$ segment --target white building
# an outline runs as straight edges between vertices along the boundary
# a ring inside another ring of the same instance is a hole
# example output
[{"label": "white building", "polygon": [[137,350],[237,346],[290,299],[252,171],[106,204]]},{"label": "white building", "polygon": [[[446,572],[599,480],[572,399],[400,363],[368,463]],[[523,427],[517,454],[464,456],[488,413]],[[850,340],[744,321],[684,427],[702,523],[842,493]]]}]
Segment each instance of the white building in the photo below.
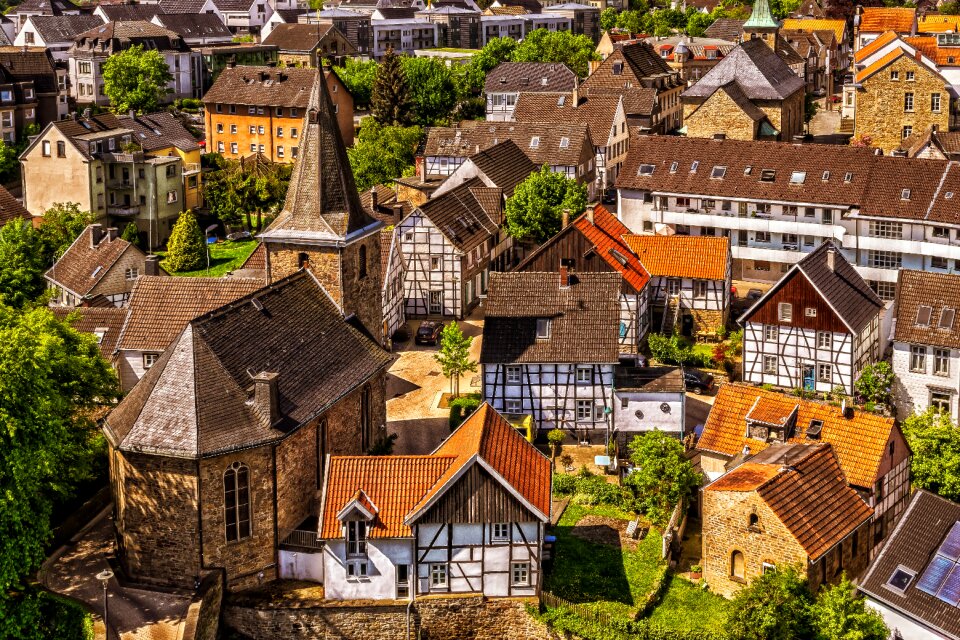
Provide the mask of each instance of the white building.
[{"label": "white building", "polygon": [[955,423],[958,419],[958,396],[960,392],[960,342],[957,337],[957,310],[960,306],[960,275],[928,273],[903,269],[900,273],[893,334],[893,368],[896,378],[894,395],[899,417],[904,420],[915,412],[923,412],[932,407],[948,413]]},{"label": "white building", "polygon": [[847,395],[853,395],[853,386],[864,367],[879,360],[883,343],[880,330],[885,305],[830,242],[826,242],[795,265],[738,320],[744,328],[743,345],[743,380],[756,384],[769,384],[779,387],[827,393],[840,386]]},{"label": "white building", "polygon": [[283,578],[322,581],[327,600],[405,600],[434,595],[479,594],[489,597],[535,596],[540,590],[543,535],[551,513],[552,463],[488,405],[484,404],[429,456],[337,456],[328,458],[317,532],[295,531],[279,551],[280,573]]},{"label": "white building", "polygon": [[567,100],[572,99],[573,93],[577,86],[577,76],[563,63],[514,62],[503,62],[486,74],[484,89],[486,97],[486,121],[512,121],[519,93],[544,93],[553,94],[554,101],[558,98],[557,94],[567,94]]},{"label": "white building", "polygon": [[877,156],[869,149],[831,145],[814,145],[654,136],[639,136],[632,139],[630,152],[618,180],[620,218],[634,231],[650,233],[668,228],[680,235],[722,235],[730,238],[734,279],[772,282],[828,238],[884,301],[893,299],[900,267],[946,273],[960,265],[960,225],[955,214],[954,195],[960,193],[960,165],[954,162]]},{"label": "white building", "polygon": [[48,49],[55,60],[64,61],[68,58],[70,50],[74,43],[74,38],[83,32],[102,24],[101,18],[90,14],[82,15],[38,15],[26,17],[12,44],[17,47],[42,47]]},{"label": "white building", "polygon": [[437,46],[437,24],[425,19],[419,18],[376,19],[376,13],[371,21],[371,27],[373,35],[373,58],[380,60],[391,47],[395,53],[413,55],[417,49],[429,49]]},{"label": "white building", "polygon": [[614,393],[613,423],[614,437],[620,446],[621,456],[635,435],[658,430],[679,439],[683,438],[685,430],[685,390],[683,369],[675,367],[633,367],[617,366],[614,373]]}]

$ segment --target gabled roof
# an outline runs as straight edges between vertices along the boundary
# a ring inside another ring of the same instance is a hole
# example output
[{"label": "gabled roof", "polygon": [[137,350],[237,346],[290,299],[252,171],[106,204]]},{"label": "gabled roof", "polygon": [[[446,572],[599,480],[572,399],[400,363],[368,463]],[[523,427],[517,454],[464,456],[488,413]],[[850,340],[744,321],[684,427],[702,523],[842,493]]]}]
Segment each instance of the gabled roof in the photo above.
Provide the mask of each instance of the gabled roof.
[{"label": "gabled roof", "polygon": [[304,109],[310,104],[318,74],[317,69],[289,67],[280,69],[265,67],[239,65],[223,69],[203,98],[205,104],[219,103],[279,107],[293,107]]},{"label": "gabled roof", "polygon": [[186,40],[198,38],[204,38],[219,37],[232,39],[232,34],[217,14],[209,13],[177,13],[175,14],[160,14],[154,19],[162,25],[177,34]]},{"label": "gabled roof", "polygon": [[132,289],[128,305],[130,311],[117,347],[120,350],[131,350],[153,352],[161,352],[174,340],[191,320],[251,293],[263,286],[263,280],[242,278],[174,277],[140,276]]},{"label": "gabled roof", "polygon": [[76,35],[72,51],[76,53],[84,52],[102,56],[106,56],[137,44],[143,44],[148,40],[152,43],[152,47],[160,51],[190,51],[188,47],[177,34],[148,20],[107,22]]},{"label": "gabled roof", "polygon": [[483,189],[484,185],[479,178],[474,178],[449,191],[423,202],[418,209],[457,249],[465,253],[469,252],[496,233],[498,226],[484,207],[483,196],[473,190]]},{"label": "gabled roof", "polygon": [[33,81],[35,90],[39,94],[58,92],[57,74],[53,58],[49,50],[41,47],[23,47],[5,46],[0,48],[0,66],[5,74],[15,82]]},{"label": "gabled roof", "polygon": [[[320,23],[310,24],[293,22],[285,24],[278,24],[262,42],[266,45],[277,45],[281,51],[311,52],[318,48],[323,40],[330,34],[341,33],[330,23]],[[350,44],[351,51],[343,53],[346,55],[355,52]]]},{"label": "gabled roof", "polygon": [[836,38],[837,43],[843,42],[844,36],[846,29],[846,21],[842,19],[802,18],[788,18],[783,20],[782,27],[783,30],[798,30],[812,33],[821,30],[829,30],[833,32]]},{"label": "gabled roof", "polygon": [[737,83],[750,100],[784,100],[805,87],[804,82],[787,64],[783,59],[760,39],[746,40],[730,52],[698,81],[683,93],[683,98],[707,98],[720,88],[732,82]]},{"label": "gabled roof", "polygon": [[705,30],[704,34],[708,37],[734,42],[738,42],[741,38],[743,30],[744,20],[729,18],[720,18],[715,21]]},{"label": "gabled roof", "polygon": [[82,15],[47,15],[31,16],[27,19],[32,23],[41,40],[49,45],[53,44],[71,42],[81,33],[102,24],[102,20],[96,16],[88,14]]},{"label": "gabled roof", "polygon": [[[858,589],[872,599],[879,601],[899,614],[917,621],[947,638],[960,639],[960,617],[956,606],[918,588],[921,579],[941,545],[960,520],[960,505],[924,490],[918,490],[914,494],[897,524],[858,585]],[[913,576],[903,590],[897,590],[889,584],[897,569],[904,570]],[[932,631],[930,637],[936,636]]]},{"label": "gabled roof", "polygon": [[854,62],[859,63],[870,57],[884,47],[899,39],[898,34],[894,31],[886,31],[870,42],[854,52]]},{"label": "gabled roof", "polygon": [[[81,298],[89,294],[124,254],[129,250],[143,255],[139,249],[120,237],[110,239],[109,234],[99,225],[90,225],[83,230],[77,238],[57,261],[45,274],[45,278]],[[95,231],[101,238],[94,244],[93,239]]]},{"label": "gabled roof", "polygon": [[382,224],[370,216],[361,204],[337,119],[324,76],[314,71],[312,85],[309,89],[309,100],[300,140],[298,160],[295,165],[283,207],[279,215],[260,236],[265,239],[331,242],[343,242],[350,236],[375,230]]},{"label": "gabled roof", "polygon": [[886,54],[863,69],[857,72],[855,79],[855,83],[860,83],[877,73],[895,61],[904,56],[910,59],[914,58],[908,52],[901,48],[896,48]]},{"label": "gabled roof", "polygon": [[508,92],[571,92],[577,85],[576,75],[563,63],[517,62],[501,62],[487,74],[484,89],[485,93]]},{"label": "gabled roof", "polygon": [[[534,123],[511,122],[463,121],[452,127],[429,127],[426,131],[426,140],[423,147],[423,156],[470,157],[476,153],[490,148],[505,140],[512,140],[536,166],[578,166],[585,155],[594,155],[594,147],[589,127],[583,124],[538,122]],[[531,145],[535,137],[537,141],[536,146]]]},{"label": "gabled roof", "polygon": [[[568,285],[562,286],[559,272],[517,272],[511,273],[491,273],[489,282],[480,363],[617,363],[619,354],[619,326],[621,275],[617,273],[576,273],[568,276]],[[550,320],[549,338],[541,339],[536,338],[538,318]]]},{"label": "gabled roof", "polygon": [[624,112],[628,119],[632,116],[652,116],[659,110],[658,97],[658,92],[656,88],[646,87],[615,88],[594,86],[583,88],[580,93],[583,97],[600,96],[621,96],[623,100],[623,106]]},{"label": "gabled roof", "polygon": [[5,187],[0,186],[0,226],[4,225],[8,222],[15,219],[32,220],[33,217],[20,201],[13,196]]},{"label": "gabled roof", "polygon": [[[884,309],[884,303],[866,282],[856,269],[846,260],[830,240],[824,242],[792,267],[778,282],[741,316],[739,323],[745,323],[793,277],[801,275],[807,279],[851,332],[856,335]],[[833,251],[834,269],[829,268],[829,255]]]},{"label": "gabled roof", "polygon": [[151,114],[137,115],[132,117],[127,114],[118,115],[118,120],[121,126],[133,131],[133,139],[148,153],[155,150],[173,147],[185,152],[195,151],[199,149],[197,141],[173,114],[164,111]]},{"label": "gabled roof", "polygon": [[582,124],[590,126],[591,136],[597,144],[605,146],[610,136],[618,112],[621,108],[622,98],[618,95],[595,95],[580,98],[575,104],[572,96],[568,95],[559,96],[549,94],[520,92],[516,102],[513,118],[518,122],[562,122]]},{"label": "gabled roof", "polygon": [[814,562],[873,516],[873,510],[847,483],[829,444],[805,445],[775,444],[707,486],[704,491],[755,492],[787,529]]},{"label": "gabled roof", "polygon": [[[901,269],[898,278],[896,301],[896,317],[894,327],[894,340],[913,344],[960,349],[960,275],[956,274],[938,273]],[[924,319],[917,314],[922,307],[928,309],[929,315]],[[926,324],[919,324],[918,320],[925,320]]]},{"label": "gabled roof", "polygon": [[117,21],[151,20],[155,16],[162,12],[157,4],[128,4],[112,5],[102,4],[97,7],[105,16],[108,22]]},{"label": "gabled roof", "polygon": [[[887,444],[896,428],[893,419],[854,409],[852,418],[844,418],[839,407],[813,401],[788,398],[787,402],[798,404],[793,436],[788,442],[796,444],[810,444],[818,442],[805,436],[811,421],[819,420],[824,423],[818,440],[831,445],[849,484],[864,488],[871,488],[878,477],[887,452]],[[776,412],[781,410],[785,396],[779,393],[741,384],[728,384],[720,387],[697,445],[697,450],[720,454],[731,458],[742,453],[746,446],[754,455],[771,445],[767,442],[747,437],[746,418],[749,412],[757,406],[773,403]]]},{"label": "gabled roof", "polygon": [[79,12],[80,7],[67,0],[25,0],[12,8],[12,13],[19,14],[40,13],[38,14],[57,16],[61,15],[65,12]]},{"label": "gabled roof", "polygon": [[324,485],[318,532],[320,539],[335,539],[343,536],[341,523],[337,517],[344,507],[362,497],[376,507],[377,512],[368,529],[369,538],[409,537],[417,520],[473,465],[479,465],[537,517],[546,522],[550,518],[552,465],[549,460],[530,444],[488,404],[484,403],[431,454],[419,456],[334,456],[330,458]]},{"label": "gabled roof", "polygon": [[[165,353],[106,419],[105,432],[118,449],[189,458],[196,458],[280,439],[332,406],[390,364],[392,357],[367,335],[354,328],[309,271],[300,271],[191,321]],[[249,399],[254,375],[265,372],[276,374],[279,419],[269,426]]]},{"label": "gabled roof", "polygon": [[493,146],[472,155],[469,159],[495,186],[503,190],[503,194],[507,197],[512,196],[515,188],[537,169],[526,154],[511,140],[505,140]]},{"label": "gabled roof", "polygon": [[106,360],[111,361],[128,311],[126,308],[108,307],[51,307],[51,311],[58,319],[63,320],[72,317],[71,326],[79,332],[94,334],[98,337],[100,352]]},{"label": "gabled roof", "polygon": [[728,238],[703,236],[679,236],[639,235],[627,233],[623,237],[624,242],[637,257],[645,269],[653,276],[657,276],[717,280],[725,280],[728,272],[730,250]]},{"label": "gabled roof", "polygon": [[916,23],[916,8],[864,7],[859,18],[859,32],[882,32],[890,30],[900,33],[912,34]]}]

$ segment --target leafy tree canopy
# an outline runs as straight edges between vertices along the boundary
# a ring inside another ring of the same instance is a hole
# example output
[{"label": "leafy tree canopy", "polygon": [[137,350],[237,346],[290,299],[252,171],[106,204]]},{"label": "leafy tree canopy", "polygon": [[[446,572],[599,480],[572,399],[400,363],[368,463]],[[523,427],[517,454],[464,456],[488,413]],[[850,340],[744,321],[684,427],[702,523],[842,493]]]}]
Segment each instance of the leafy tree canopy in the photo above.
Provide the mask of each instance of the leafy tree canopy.
[{"label": "leafy tree canopy", "polygon": [[142,45],[136,45],[109,57],[103,67],[104,90],[115,112],[123,113],[132,110],[138,113],[148,113],[157,110],[163,98],[169,91],[167,84],[174,79],[161,53],[155,49],[145,50]]},{"label": "leafy tree canopy", "polygon": [[564,63],[581,78],[587,77],[589,61],[598,58],[593,41],[585,35],[574,35],[568,31],[550,31],[543,29],[537,29],[527,34],[512,53],[511,60],[519,62],[551,62]]},{"label": "leafy tree canopy", "polygon": [[413,117],[416,124],[427,126],[448,122],[457,103],[457,88],[450,68],[441,59],[404,56],[402,60],[403,72],[410,90],[409,94],[413,105]]},{"label": "leafy tree canopy", "polygon": [[193,271],[202,268],[205,263],[206,255],[206,248],[204,238],[194,214],[188,210],[180,215],[172,230],[168,246],[168,252],[163,266],[170,271],[176,272]]},{"label": "leafy tree canopy", "polygon": [[865,366],[862,371],[854,386],[856,393],[869,402],[888,404],[891,399],[891,393],[895,378],[891,364],[885,361],[882,361]]},{"label": "leafy tree canopy", "polygon": [[140,240],[139,230],[135,222],[131,221],[125,226],[121,235],[122,239],[127,241],[136,246],[139,246]]},{"label": "leafy tree canopy", "polygon": [[383,126],[370,117],[364,120],[354,146],[346,150],[358,189],[364,191],[376,185],[390,182],[400,176],[412,175],[414,168],[414,155],[423,133],[420,127]]},{"label": "leafy tree canopy", "polygon": [[43,273],[45,269],[39,235],[28,220],[15,219],[0,228],[0,303],[16,308],[20,308],[37,299],[46,289]]},{"label": "leafy tree canopy", "polygon": [[811,637],[808,607],[812,601],[805,578],[793,567],[788,566],[763,573],[737,593],[731,606],[727,626],[729,637],[734,640],[792,640]]},{"label": "leafy tree canopy", "polygon": [[585,211],[587,202],[586,187],[560,173],[552,172],[549,167],[543,166],[540,171],[532,174],[516,188],[512,197],[507,200],[505,211],[505,226],[508,234],[520,240],[542,243],[557,233],[560,229],[564,210],[569,210],[571,219]]},{"label": "leafy tree canopy", "polygon": [[911,416],[905,419],[901,426],[905,437],[913,453],[911,464],[913,482],[916,487],[923,488],[950,500],[960,501],[960,430],[951,421],[949,414],[937,412],[932,409],[924,413]]},{"label": "leafy tree canopy", "polygon": [[245,216],[248,228],[252,229],[253,225],[250,219],[251,212],[260,212],[274,213],[282,207],[292,172],[292,165],[260,161],[255,159],[245,163],[225,159],[218,154],[211,154],[208,159],[217,169],[205,174],[203,187],[204,201],[211,212],[226,225],[239,225]]},{"label": "leafy tree canopy", "polygon": [[669,520],[671,512],[680,501],[689,498],[699,485],[701,478],[684,454],[684,446],[680,441],[657,429],[635,437],[629,444],[630,460],[636,468],[624,479],[624,485],[634,490],[634,509],[645,514],[655,523],[665,523]]},{"label": "leafy tree canopy", "polygon": [[470,358],[470,348],[473,338],[464,334],[456,322],[450,322],[443,327],[440,338],[440,348],[434,358],[440,365],[443,374],[451,380],[451,392],[455,395],[459,395],[459,377],[466,372],[475,372],[479,364]]},{"label": "leafy tree canopy", "polygon": [[810,608],[810,616],[815,640],[886,640],[890,633],[879,613],[865,606],[864,597],[858,597],[852,584],[844,574],[840,583],[831,587],[826,587],[819,593],[816,601]]},{"label": "leafy tree canopy", "polygon": [[364,109],[369,107],[371,102],[373,89],[377,74],[377,64],[375,60],[363,61],[353,58],[347,58],[344,66],[334,66],[333,70],[351,93],[354,99],[354,106],[358,109]]},{"label": "leafy tree canopy", "polygon": [[54,203],[49,209],[44,212],[42,221],[38,229],[41,241],[41,246],[45,264],[49,265],[63,254],[89,224],[93,223],[95,218],[91,212],[81,210],[78,203],[72,202]]}]

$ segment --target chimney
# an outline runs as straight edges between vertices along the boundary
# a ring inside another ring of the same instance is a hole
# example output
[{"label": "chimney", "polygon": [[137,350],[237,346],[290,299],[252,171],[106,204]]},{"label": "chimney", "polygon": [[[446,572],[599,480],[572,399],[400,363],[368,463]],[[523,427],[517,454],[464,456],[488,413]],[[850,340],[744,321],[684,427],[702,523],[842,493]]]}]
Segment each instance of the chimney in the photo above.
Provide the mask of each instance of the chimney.
[{"label": "chimney", "polygon": [[921,62],[922,62],[922,53],[918,47],[916,50],[915,48],[915,57],[916,61]]},{"label": "chimney", "polygon": [[101,224],[90,224],[91,230],[91,234],[90,238],[91,244],[91,248],[96,248],[104,236],[105,234]]},{"label": "chimney", "polygon": [[151,254],[151,255],[146,256],[144,266],[144,274],[148,276],[159,276],[159,256]]},{"label": "chimney", "polygon": [[131,108],[128,112],[128,116],[132,119],[136,118],[135,117],[135,111],[132,109]]},{"label": "chimney", "polygon": [[826,254],[826,264],[828,269],[833,273],[836,269],[836,249],[831,246],[827,249]]},{"label": "chimney", "polygon": [[108,242],[115,240],[119,237],[119,231],[117,227],[110,227],[106,230],[107,238]]},{"label": "chimney", "polygon": [[594,225],[594,208],[592,207],[588,207],[586,211],[586,218],[587,220],[590,225]]},{"label": "chimney", "polygon": [[378,194],[375,186],[371,190],[371,208],[375,214],[378,206]]},{"label": "chimney", "polygon": [[569,225],[570,219],[570,209],[564,209],[562,212],[562,229],[564,229]]},{"label": "chimney", "polygon": [[560,288],[565,288],[569,287],[570,282],[568,268],[566,265],[561,265],[559,272],[559,284]]},{"label": "chimney", "polygon": [[253,406],[261,421],[262,426],[271,427],[279,420],[278,387],[277,383],[279,374],[274,372],[262,372],[254,376],[254,393]]},{"label": "chimney", "polygon": [[85,108],[83,111],[83,117],[84,119],[88,119],[92,116],[92,112],[90,108]]},{"label": "chimney", "polygon": [[393,212],[393,220],[395,225],[400,223],[402,219],[403,215],[403,206],[400,204],[394,204],[392,208]]}]

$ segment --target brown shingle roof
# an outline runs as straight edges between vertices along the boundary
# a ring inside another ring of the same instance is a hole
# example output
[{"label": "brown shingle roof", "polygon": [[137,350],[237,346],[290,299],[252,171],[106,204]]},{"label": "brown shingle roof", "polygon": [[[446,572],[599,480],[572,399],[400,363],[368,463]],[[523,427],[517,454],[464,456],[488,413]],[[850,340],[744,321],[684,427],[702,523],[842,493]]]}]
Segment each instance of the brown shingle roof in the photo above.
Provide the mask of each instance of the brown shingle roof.
[{"label": "brown shingle roof", "polygon": [[168,112],[159,112],[155,113],[139,115],[132,117],[126,114],[117,116],[121,127],[130,129],[134,132],[133,139],[140,144],[145,152],[149,152],[173,146],[182,151],[187,152],[198,150],[199,146],[196,140],[174,115]]},{"label": "brown shingle roof", "polygon": [[[798,444],[813,442],[806,438],[806,432],[812,420],[824,421],[819,441],[831,444],[850,485],[866,488],[872,487],[880,472],[889,441],[895,428],[894,419],[856,410],[852,418],[844,418],[839,408],[813,401],[788,398],[786,402],[796,402],[798,407],[794,433],[791,442]],[[716,453],[731,457],[740,454],[747,445],[754,454],[770,446],[767,442],[747,437],[746,416],[755,406],[772,402],[780,412],[784,402],[782,394],[739,384],[728,384],[720,387],[697,446],[698,450]]]},{"label": "brown shingle roof", "polygon": [[489,72],[486,77],[484,89],[485,93],[510,92],[551,93],[569,93],[577,86],[577,76],[563,63],[517,62],[502,62]]},{"label": "brown shingle roof", "polygon": [[322,39],[334,28],[332,23],[321,22],[314,24],[290,23],[277,25],[263,41],[264,45],[277,45],[281,51],[288,51],[309,52],[318,47]]},{"label": "brown shingle roof", "polygon": [[118,345],[118,349],[160,352],[166,348],[192,319],[255,291],[263,285],[263,280],[239,278],[195,278],[140,276],[132,291],[129,302],[130,313]]},{"label": "brown shingle roof", "polygon": [[480,200],[473,189],[484,187],[482,182],[477,177],[420,205],[419,210],[455,247],[465,253],[472,250],[496,233],[497,225],[486,210]]},{"label": "brown shingle roof", "polygon": [[224,69],[202,99],[206,105],[212,105],[216,103],[278,107],[291,107],[306,109],[309,103],[318,74],[317,69],[288,67],[281,69],[252,66],[238,66]]},{"label": "brown shingle roof", "polygon": [[[620,273],[579,273],[569,276],[570,286],[561,287],[559,273],[523,272],[519,273],[494,273],[490,276],[480,361],[484,363],[617,363],[619,351],[619,302],[621,279]],[[536,335],[538,318],[550,320],[549,339],[537,339]]]},{"label": "brown shingle roof", "polygon": [[609,137],[622,101],[621,96],[607,95],[598,95],[582,98],[575,105],[571,96],[563,96],[563,100],[554,95],[521,92],[518,97],[514,113],[514,120],[518,122],[561,122],[583,124],[590,127],[591,136],[596,143],[605,145]]},{"label": "brown shingle roof", "polygon": [[[66,289],[81,298],[90,293],[126,251],[141,253],[139,249],[119,237],[110,240],[105,230],[99,225],[90,225],[83,231],[54,265],[45,274],[46,279]],[[95,245],[92,243],[94,231],[104,236]]]},{"label": "brown shingle roof", "polygon": [[[896,314],[894,340],[901,342],[950,348],[960,348],[960,313],[960,274],[935,273],[902,269],[899,273],[896,300]],[[918,324],[918,310],[922,306],[930,309],[927,325]]]},{"label": "brown shingle roof", "polygon": [[514,189],[538,168],[521,149],[511,140],[505,140],[493,146],[478,152],[469,157],[472,163],[497,187],[503,190],[506,197],[512,196]]},{"label": "brown shingle roof", "polygon": [[128,310],[111,306],[109,307],[52,307],[51,310],[57,318],[63,320],[72,317],[71,326],[78,331],[97,335],[99,340],[99,347],[104,358],[110,361],[113,356]]},{"label": "brown shingle roof", "polygon": [[708,37],[735,42],[739,41],[743,31],[744,20],[728,18],[720,18],[712,23],[703,33]]},{"label": "brown shingle roof", "polygon": [[36,93],[56,93],[58,89],[55,63],[49,50],[39,47],[20,47],[6,46],[0,48],[0,65],[6,74],[15,81],[21,82],[33,80]]},{"label": "brown shingle roof", "polygon": [[652,275],[659,276],[717,280],[725,280],[729,264],[729,239],[721,237],[695,236],[650,236],[629,234],[624,236],[625,243],[636,254],[644,268]]},{"label": "brown shingle roof", "polygon": [[19,200],[18,200],[4,187],[0,185],[0,226],[1,226],[14,219],[32,220],[32,216]]},{"label": "brown shingle roof", "polygon": [[[486,150],[502,141],[511,140],[538,166],[578,166],[584,155],[584,147],[593,153],[593,144],[588,125],[578,124],[541,122],[537,123],[464,121],[453,127],[428,127],[424,151],[425,156],[469,157],[479,151]],[[538,138],[538,144],[532,148],[531,143],[534,137]],[[561,146],[564,138],[568,140],[566,146]]]},{"label": "brown shingle roof", "polygon": [[854,489],[848,486],[837,460],[828,444],[806,445],[775,444],[706,487],[704,491],[755,491],[804,549],[812,561],[816,561],[839,542],[872,517],[873,511]]}]

